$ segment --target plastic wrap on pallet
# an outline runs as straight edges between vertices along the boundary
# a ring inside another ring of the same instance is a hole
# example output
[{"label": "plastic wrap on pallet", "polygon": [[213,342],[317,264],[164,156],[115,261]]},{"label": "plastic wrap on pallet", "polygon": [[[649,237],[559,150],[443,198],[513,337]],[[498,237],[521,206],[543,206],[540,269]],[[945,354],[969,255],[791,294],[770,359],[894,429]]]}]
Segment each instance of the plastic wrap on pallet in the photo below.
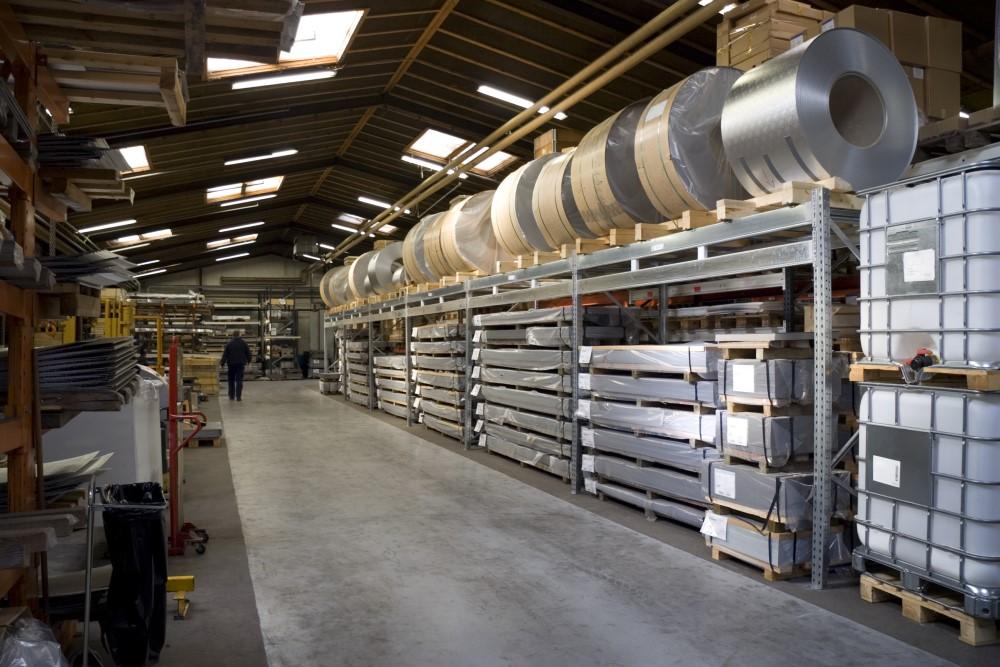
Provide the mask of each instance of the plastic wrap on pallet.
[{"label": "plastic wrap on pallet", "polygon": [[524,463],[550,472],[564,478],[569,478],[569,460],[547,454],[509,442],[498,437],[486,434],[479,440],[487,449]]},{"label": "plastic wrap on pallet", "polygon": [[[772,520],[784,524],[791,530],[807,529],[812,523],[812,504],[813,478],[811,473],[799,472],[782,472],[764,473],[753,467],[738,464],[728,465],[719,461],[705,462],[705,473],[702,477],[703,492],[709,500],[738,510],[745,509],[756,515],[765,514]],[[846,517],[850,514],[851,495],[837,484],[832,484],[832,508],[835,516]],[[846,483],[850,483],[850,473],[846,471],[833,471],[833,475]]]},{"label": "plastic wrap on pallet", "polygon": [[415,341],[411,342],[411,352],[418,354],[464,354],[466,345],[464,340],[443,340],[439,341]]},{"label": "plastic wrap on pallet", "polygon": [[598,346],[590,348],[589,362],[584,360],[586,355],[581,351],[581,364],[589,364],[591,368],[683,373],[688,372],[696,373],[707,379],[715,379],[717,372],[717,361],[721,357],[720,350],[709,343],[694,342],[685,344],[626,346]]},{"label": "plastic wrap on pallet", "polygon": [[386,402],[384,403],[380,403],[378,407],[385,412],[404,419],[407,417],[407,406],[395,403]]},{"label": "plastic wrap on pallet", "polygon": [[566,374],[516,370],[510,369],[484,367],[480,369],[480,381],[489,384],[501,384],[549,390],[570,392],[572,388],[572,381],[570,376]]},{"label": "plastic wrap on pallet", "polygon": [[405,405],[407,401],[405,392],[399,392],[381,389],[376,392],[379,399],[384,401],[396,403]]},{"label": "plastic wrap on pallet", "polygon": [[352,392],[347,396],[350,401],[366,407],[368,406],[368,396],[363,394],[357,394]]},{"label": "plastic wrap on pallet", "polygon": [[487,403],[484,409],[484,418],[488,421],[502,425],[511,425],[530,430],[546,435],[567,440],[572,438],[573,423],[561,419],[524,412],[502,405]]},{"label": "plastic wrap on pallet", "polygon": [[376,377],[375,382],[376,386],[380,388],[400,392],[406,392],[406,384],[405,380],[381,378],[382,377]]},{"label": "plastic wrap on pallet", "polygon": [[619,458],[597,455],[594,459],[594,472],[602,477],[695,504],[705,504],[699,476],[691,475],[665,468],[645,467]]},{"label": "plastic wrap on pallet", "polygon": [[460,405],[464,399],[464,392],[427,386],[420,388],[420,395],[422,399],[453,405]]},{"label": "plastic wrap on pallet", "polygon": [[457,406],[443,404],[421,398],[420,408],[424,413],[433,415],[457,423],[463,421],[463,410]]},{"label": "plastic wrap on pallet", "polygon": [[[571,327],[561,326],[559,327],[530,327],[526,329],[525,342],[530,345],[545,347],[571,346],[573,341]],[[584,343],[618,342],[625,338],[625,329],[617,326],[585,326],[582,333]]]},{"label": "plastic wrap on pallet", "polygon": [[366,340],[358,340],[354,341],[348,341],[346,344],[346,349],[349,351],[363,351],[367,352],[369,349],[369,342]]},{"label": "plastic wrap on pallet", "polygon": [[514,444],[546,453],[554,456],[565,457],[570,456],[570,447],[568,443],[561,443],[553,439],[537,434],[517,430],[491,422],[485,424],[485,430],[487,434],[498,437]]},{"label": "plastic wrap on pallet", "polygon": [[593,396],[625,399],[697,402],[712,406],[716,405],[717,381],[705,380],[689,382],[683,378],[621,375],[617,374],[580,374],[580,386],[585,389],[589,384],[589,390]]},{"label": "plastic wrap on pallet", "polygon": [[[477,314],[473,320],[475,327],[508,326],[518,324],[527,324],[561,322],[571,322],[573,317],[573,306],[564,306],[520,311],[512,311],[499,313]],[[585,323],[603,326],[620,326],[622,318],[621,310],[616,307],[591,306],[585,308],[582,316]]]},{"label": "plastic wrap on pallet", "polygon": [[413,327],[411,333],[413,339],[440,339],[456,337],[465,337],[464,326],[461,326],[457,323],[438,323]]},{"label": "plastic wrap on pallet", "polygon": [[348,363],[347,368],[349,372],[363,375],[367,374],[368,368],[367,364],[355,363]]},{"label": "plastic wrap on pallet", "polygon": [[375,368],[375,374],[376,378],[405,379],[406,375],[405,369],[383,368]]},{"label": "plastic wrap on pallet", "polygon": [[[767,566],[782,573],[790,572],[797,567],[808,564],[811,559],[811,531],[786,532],[778,533],[767,531],[764,522],[718,514],[706,510],[704,533],[707,545],[722,547],[757,561],[761,566]],[[843,530],[839,527],[832,527],[827,546],[828,564],[832,566],[846,564],[850,559],[851,552],[847,544]]]},{"label": "plastic wrap on pallet", "polygon": [[571,352],[567,351],[536,349],[502,349],[496,350],[480,349],[478,362],[483,366],[510,368],[524,370],[542,371],[549,370],[566,370],[570,368],[571,360]]},{"label": "plastic wrap on pallet", "polygon": [[584,446],[602,451],[670,466],[691,472],[701,473],[706,461],[716,461],[721,458],[717,449],[708,447],[692,448],[688,442],[682,442],[649,436],[638,436],[631,433],[608,429],[583,427],[581,431],[581,440]]},{"label": "plastic wrap on pallet", "polygon": [[[756,402],[767,401],[770,405],[783,406],[796,402],[803,402],[807,396],[811,399],[812,379],[812,361],[783,359],[767,360],[746,359],[726,360],[720,359],[717,364],[719,381],[718,386],[721,399],[737,401],[744,399],[752,399]],[[806,387],[808,379],[808,395]]]},{"label": "plastic wrap on pallet", "polygon": [[425,414],[423,418],[423,422],[427,427],[450,437],[461,440],[463,436],[463,429],[462,425],[446,420],[438,418],[430,414]]},{"label": "plastic wrap on pallet", "polygon": [[812,415],[770,417],[759,413],[730,413],[724,410],[719,412],[721,435],[720,442],[724,452],[733,454],[739,458],[744,458],[747,454],[754,460],[765,460],[769,466],[779,467],[789,464],[795,457],[811,454],[813,450],[813,419]]},{"label": "plastic wrap on pallet", "polygon": [[731,315],[735,316],[744,315],[756,315],[770,313],[783,314],[783,303],[776,301],[769,302],[748,302],[732,304],[721,304],[706,306],[696,306],[672,309],[668,309],[668,317],[675,318],[719,316]]},{"label": "plastic wrap on pallet", "polygon": [[698,414],[690,410],[638,406],[629,404],[597,400],[579,402],[589,410],[589,414],[583,416],[596,425],[662,435],[673,438],[692,439],[712,444],[716,443],[716,418],[714,414]]},{"label": "plastic wrap on pallet", "polygon": [[475,335],[477,341],[487,344],[502,345],[515,345],[526,344],[527,328],[514,329],[490,328],[477,331]]},{"label": "plastic wrap on pallet", "polygon": [[349,352],[345,355],[349,361],[353,361],[358,362],[363,361],[367,361],[369,357],[367,350],[366,352]]},{"label": "plastic wrap on pallet", "polygon": [[349,391],[353,394],[357,394],[361,395],[368,396],[370,392],[367,385],[351,383],[349,387]]},{"label": "plastic wrap on pallet", "polygon": [[513,407],[521,408],[541,413],[568,418],[572,418],[571,403],[570,398],[556,396],[539,392],[522,390],[486,385],[481,385],[481,395],[488,403],[498,403]]},{"label": "plastic wrap on pallet", "polygon": [[373,358],[373,362],[376,368],[405,369],[405,355],[375,355]]},{"label": "plastic wrap on pallet", "polygon": [[411,360],[412,366],[419,369],[434,370],[454,370],[452,371],[464,370],[466,366],[466,362],[464,357],[440,357],[421,355],[412,355]]},{"label": "plastic wrap on pallet", "polygon": [[662,498],[648,498],[645,494],[610,483],[602,482],[597,482],[594,490],[606,496],[645,510],[651,511],[657,515],[696,527],[700,527],[704,520],[705,510],[678,503]]},{"label": "plastic wrap on pallet", "polygon": [[417,370],[414,373],[416,381],[420,384],[443,388],[459,390],[464,390],[465,386],[465,380],[464,375],[454,373]]}]

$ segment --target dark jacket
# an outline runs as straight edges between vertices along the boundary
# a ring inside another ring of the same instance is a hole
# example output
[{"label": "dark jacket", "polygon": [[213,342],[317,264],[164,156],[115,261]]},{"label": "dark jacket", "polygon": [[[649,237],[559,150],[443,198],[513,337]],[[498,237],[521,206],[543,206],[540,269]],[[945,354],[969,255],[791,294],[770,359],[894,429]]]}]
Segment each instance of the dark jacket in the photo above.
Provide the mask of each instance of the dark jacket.
[{"label": "dark jacket", "polygon": [[220,365],[244,365],[250,362],[251,358],[250,348],[242,338],[233,338],[227,343],[221,360]]}]

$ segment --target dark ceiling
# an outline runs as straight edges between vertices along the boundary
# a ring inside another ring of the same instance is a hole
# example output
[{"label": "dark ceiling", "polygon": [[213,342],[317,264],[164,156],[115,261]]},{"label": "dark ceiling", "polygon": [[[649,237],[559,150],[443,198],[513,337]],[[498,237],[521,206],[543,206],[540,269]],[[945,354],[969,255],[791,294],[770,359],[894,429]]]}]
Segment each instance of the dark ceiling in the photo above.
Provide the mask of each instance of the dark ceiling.
[{"label": "dark ceiling", "polygon": [[[356,201],[360,194],[394,202],[423,178],[418,167],[399,160],[406,146],[428,126],[476,141],[513,116],[518,109],[477,93],[476,86],[486,83],[535,100],[576,72],[671,3],[651,0],[306,0],[305,14],[357,9],[367,11],[334,79],[234,92],[228,80],[191,83],[187,125],[173,128],[163,109],[76,104],[67,133],[104,137],[114,146],[145,145],[155,175],[128,182],[136,193],[134,204],[99,202],[90,213],[71,214],[69,223],[80,228],[130,217],[139,221],[127,234],[170,227],[176,236],[130,253],[135,260],[159,259],[162,265],[181,262],[184,269],[212,263],[216,256],[205,253],[205,242],[219,237],[219,229],[262,219],[258,242],[246,248],[252,255],[272,253],[290,256],[294,237],[308,233],[333,246],[347,235],[329,226],[341,212],[370,218],[379,211]],[[14,0],[11,4],[31,38],[46,44],[98,48],[104,39],[118,52],[177,55],[177,43],[128,36],[136,24],[155,22],[155,11],[130,16],[141,3],[119,3],[109,28],[106,3],[101,17],[88,14],[97,3],[74,0]],[[629,102],[652,95],[715,60],[715,26],[706,24],[569,110],[567,120],[553,124],[585,131]],[[867,3],[871,5],[963,20],[965,60],[962,97],[970,110],[990,105],[993,2],[908,1]],[[286,178],[276,197],[248,210],[231,210],[204,203],[206,187],[282,174]],[[422,214],[444,207],[451,196],[494,188],[499,179],[471,176],[433,204],[400,219],[399,239]],[[298,149],[296,156],[224,168],[225,159],[287,148]],[[522,160],[531,157],[531,141],[523,140],[507,150]],[[852,3],[815,1],[817,7],[834,11]],[[210,55],[233,46],[207,44]]]}]

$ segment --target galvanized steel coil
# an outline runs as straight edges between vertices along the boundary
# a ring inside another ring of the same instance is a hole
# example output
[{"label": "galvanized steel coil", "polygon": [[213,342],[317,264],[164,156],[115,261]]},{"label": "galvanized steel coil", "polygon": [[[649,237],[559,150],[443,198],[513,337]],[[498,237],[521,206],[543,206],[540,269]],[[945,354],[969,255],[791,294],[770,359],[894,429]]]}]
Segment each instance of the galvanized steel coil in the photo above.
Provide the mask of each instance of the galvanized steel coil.
[{"label": "galvanized steel coil", "polygon": [[543,231],[535,214],[533,204],[533,195],[539,176],[546,165],[556,159],[559,155],[549,154],[525,164],[506,177],[499,186],[493,199],[492,210],[493,231],[502,247],[511,255],[524,254],[537,250],[553,250],[555,246],[553,239]]},{"label": "galvanized steel coil", "polygon": [[369,251],[359,256],[350,266],[348,273],[348,282],[350,291],[354,298],[362,298],[373,295],[373,293],[368,275],[368,267],[376,251]]},{"label": "galvanized steel coil", "polygon": [[427,263],[425,252],[424,235],[426,228],[440,217],[442,213],[436,213],[423,217],[406,235],[403,242],[403,260],[406,271],[410,279],[417,282],[429,282],[438,278]]},{"label": "galvanized steel coil", "polygon": [[376,251],[369,263],[367,269],[368,278],[372,289],[376,294],[385,294],[396,288],[394,278],[396,271],[402,264],[403,242],[393,242]]},{"label": "galvanized steel coil", "polygon": [[327,271],[323,276],[320,281],[319,287],[321,299],[327,307],[331,307],[340,305],[346,301],[343,299],[339,298],[341,293],[337,287],[346,283],[347,275],[347,267],[341,266]]},{"label": "galvanized steel coil", "polygon": [[452,273],[480,271],[491,273],[495,270],[497,261],[507,258],[508,254],[499,245],[491,223],[491,205],[496,191],[490,190],[478,193],[455,203],[447,214],[441,218],[439,233],[440,247],[445,261]]}]

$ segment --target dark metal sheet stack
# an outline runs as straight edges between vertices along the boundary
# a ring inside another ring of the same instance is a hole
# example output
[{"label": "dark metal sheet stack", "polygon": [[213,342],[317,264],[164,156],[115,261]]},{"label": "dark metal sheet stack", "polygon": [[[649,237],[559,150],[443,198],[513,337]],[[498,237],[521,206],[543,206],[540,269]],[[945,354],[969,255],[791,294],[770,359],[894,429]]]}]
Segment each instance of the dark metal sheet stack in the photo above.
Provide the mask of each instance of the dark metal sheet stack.
[{"label": "dark metal sheet stack", "polygon": [[80,255],[66,256],[39,257],[38,259],[44,267],[54,273],[58,282],[80,282],[99,287],[114,285],[130,281],[133,277],[131,270],[135,265],[123,257],[107,250],[101,250]]}]

